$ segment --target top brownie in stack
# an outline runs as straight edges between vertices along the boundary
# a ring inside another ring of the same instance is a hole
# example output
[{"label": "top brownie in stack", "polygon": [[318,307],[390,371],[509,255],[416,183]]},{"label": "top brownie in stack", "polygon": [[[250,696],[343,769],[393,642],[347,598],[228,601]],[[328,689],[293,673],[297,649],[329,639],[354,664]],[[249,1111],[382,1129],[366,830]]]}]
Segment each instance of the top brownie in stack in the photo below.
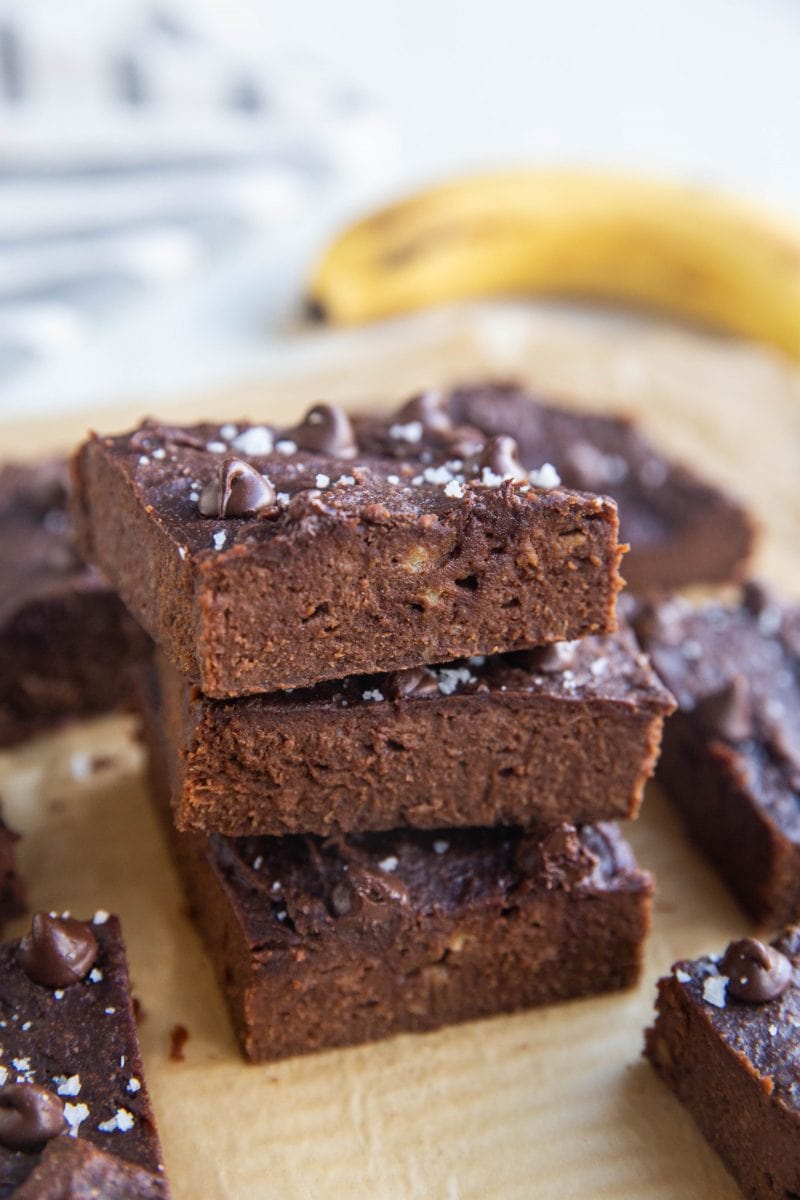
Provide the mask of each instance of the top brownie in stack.
[{"label": "top brownie in stack", "polygon": [[556,473],[544,464],[530,474],[520,467],[511,438],[492,438],[449,419],[442,400],[430,394],[413,400],[392,417],[352,422],[338,407],[316,405],[296,427],[202,424],[183,429],[147,422],[129,435],[90,439],[76,457],[76,522],[85,555],[102,568],[130,609],[174,663],[210,697],[221,698],[310,685],[322,680],[530,647],[614,630],[620,548],[616,504],[608,499],[561,488]]}]

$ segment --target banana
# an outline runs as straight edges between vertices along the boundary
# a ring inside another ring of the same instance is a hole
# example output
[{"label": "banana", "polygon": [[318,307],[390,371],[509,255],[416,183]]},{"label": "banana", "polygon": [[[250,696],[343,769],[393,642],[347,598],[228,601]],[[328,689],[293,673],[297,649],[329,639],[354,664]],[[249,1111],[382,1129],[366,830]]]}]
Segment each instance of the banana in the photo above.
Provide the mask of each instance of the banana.
[{"label": "banana", "polygon": [[550,294],[645,306],[770,344],[800,360],[800,231],[740,202],[701,189],[645,179],[589,172],[530,170],[459,178],[396,203],[345,229],[325,251],[310,281],[309,310],[334,323],[355,324],[450,301],[502,294]]}]

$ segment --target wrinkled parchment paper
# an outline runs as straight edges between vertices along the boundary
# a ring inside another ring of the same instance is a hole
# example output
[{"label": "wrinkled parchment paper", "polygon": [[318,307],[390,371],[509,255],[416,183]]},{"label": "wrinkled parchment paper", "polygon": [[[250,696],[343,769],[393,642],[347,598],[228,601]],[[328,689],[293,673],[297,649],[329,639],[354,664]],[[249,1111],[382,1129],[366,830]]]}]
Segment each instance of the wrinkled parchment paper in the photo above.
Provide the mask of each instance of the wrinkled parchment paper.
[{"label": "wrinkled parchment paper", "polygon": [[[642,864],[657,873],[658,893],[644,979],[638,991],[272,1065],[248,1066],[240,1060],[213,977],[192,927],[143,783],[141,754],[130,718],[105,718],[0,754],[0,789],[9,821],[24,835],[19,851],[34,907],[89,915],[101,906],[121,914],[134,985],[146,1015],[139,1032],[175,1200],[554,1200],[570,1197],[623,1200],[731,1200],[740,1195],[687,1116],[640,1059],[641,1030],[651,1019],[655,980],[676,958],[721,950],[731,936],[749,931],[748,922],[686,841],[664,800],[651,788],[641,820],[628,831]],[[207,398],[160,404],[164,418],[252,416],[291,420],[305,404],[323,398],[374,404],[435,383],[514,375],[584,406],[636,412],[658,442],[745,496],[765,527],[758,569],[786,591],[800,596],[800,373],[766,352],[665,326],[507,305],[426,316],[360,333],[321,334],[307,352],[297,345],[284,376]],[[4,456],[28,456],[73,444],[89,425],[113,432],[154,407],[138,400],[115,410],[0,426]],[[190,1031],[183,1063],[169,1060],[170,1031],[178,1024]]]}]

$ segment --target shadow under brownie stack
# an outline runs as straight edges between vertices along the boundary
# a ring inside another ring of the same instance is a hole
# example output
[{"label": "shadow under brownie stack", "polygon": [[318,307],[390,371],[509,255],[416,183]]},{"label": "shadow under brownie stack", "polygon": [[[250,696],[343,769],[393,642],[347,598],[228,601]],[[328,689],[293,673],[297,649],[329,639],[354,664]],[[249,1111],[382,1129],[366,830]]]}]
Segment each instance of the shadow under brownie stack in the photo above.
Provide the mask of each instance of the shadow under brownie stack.
[{"label": "shadow under brownie stack", "polygon": [[175,855],[246,1056],[257,1061],[345,1045],[632,985],[637,980],[652,886],[610,820],[635,817],[672,700],[625,627],[615,632],[620,555],[615,502],[562,487],[552,466],[522,469],[513,440],[458,422],[445,398],[426,393],[390,417],[355,417],[319,404],[294,428],[209,423],[182,429],[148,422],[130,435],[89,440],[78,454],[75,519],[84,554],[103,571],[160,649],[142,689],[153,783],[173,836]]}]

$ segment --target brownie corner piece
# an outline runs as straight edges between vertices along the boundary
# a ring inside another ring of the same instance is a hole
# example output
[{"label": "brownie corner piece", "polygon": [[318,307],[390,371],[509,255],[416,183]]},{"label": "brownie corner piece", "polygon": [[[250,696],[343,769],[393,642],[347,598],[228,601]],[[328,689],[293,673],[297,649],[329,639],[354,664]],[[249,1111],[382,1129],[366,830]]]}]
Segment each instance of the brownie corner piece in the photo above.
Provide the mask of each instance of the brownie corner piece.
[{"label": "brownie corner piece", "polygon": [[142,1069],[121,930],[117,918],[99,911],[90,922],[36,912],[27,935],[0,947],[0,1195],[29,1200],[100,1196],[111,1200],[168,1200],[169,1195],[155,1122]]},{"label": "brownie corner piece", "polygon": [[644,1053],[662,1079],[681,1101],[750,1200],[788,1200],[800,1194],[800,992],[800,929],[791,926],[769,945],[748,937],[731,943],[723,956],[675,963],[671,974],[659,981],[656,1022],[646,1033]]},{"label": "brownie corner piece", "polygon": [[711,860],[743,907],[756,921],[774,928],[800,919],[800,645],[800,606],[780,600],[761,584],[751,581],[729,602],[713,600],[697,608],[678,597],[641,607],[633,625],[658,674],[677,699],[678,711],[666,722],[657,778],[680,813],[690,837]]},{"label": "brownie corner piece", "polygon": [[150,652],[147,640],[116,595],[95,570],[79,559],[67,510],[70,487],[66,461],[52,457],[32,463],[6,463],[0,467],[0,511],[4,532],[0,553],[0,745],[11,745],[63,721],[124,707],[125,690],[121,671]]},{"label": "brownie corner piece", "polygon": [[341,409],[321,404],[291,429],[239,424],[201,424],[181,429],[148,422],[128,435],[92,439],[78,452],[75,512],[86,556],[103,570],[137,618],[177,666],[214,699],[313,684],[323,679],[402,668],[613,631],[620,580],[617,509],[613,500],[561,488],[557,475],[522,469],[510,439],[489,438],[449,420],[442,405],[435,412],[405,407],[393,416],[352,421]]}]

